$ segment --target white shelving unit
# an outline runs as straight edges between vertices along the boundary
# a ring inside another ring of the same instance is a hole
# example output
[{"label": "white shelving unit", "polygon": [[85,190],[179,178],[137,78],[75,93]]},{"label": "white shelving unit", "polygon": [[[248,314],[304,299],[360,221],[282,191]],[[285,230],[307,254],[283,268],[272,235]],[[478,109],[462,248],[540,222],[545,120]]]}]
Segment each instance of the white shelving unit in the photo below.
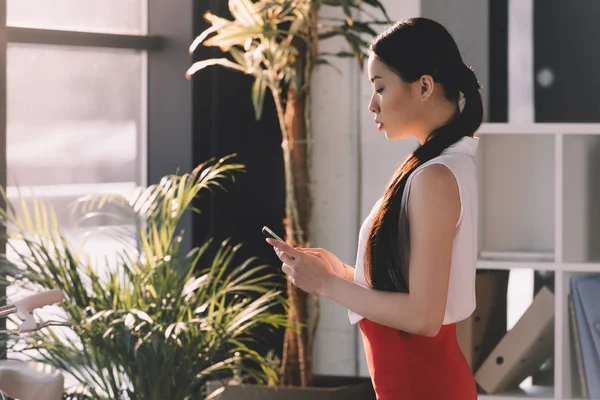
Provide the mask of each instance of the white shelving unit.
[{"label": "white shelving unit", "polygon": [[477,269],[494,270],[498,269],[509,270],[524,269],[534,271],[549,271],[554,274],[555,304],[554,387],[530,387],[519,393],[507,393],[479,396],[481,400],[561,399],[566,400],[574,399],[571,381],[571,370],[576,367],[575,358],[570,349],[569,317],[568,310],[569,278],[575,274],[600,272],[600,124],[580,123],[535,123],[531,124],[485,123],[479,131],[480,143],[478,154],[478,164],[480,184],[480,252],[496,254],[495,259],[480,259]]}]

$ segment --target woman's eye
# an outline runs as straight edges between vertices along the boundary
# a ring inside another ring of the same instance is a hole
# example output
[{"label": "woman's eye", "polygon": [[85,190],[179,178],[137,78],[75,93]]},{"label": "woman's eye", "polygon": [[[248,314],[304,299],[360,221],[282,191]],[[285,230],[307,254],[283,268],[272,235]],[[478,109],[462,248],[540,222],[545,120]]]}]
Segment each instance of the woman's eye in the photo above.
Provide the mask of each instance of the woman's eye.
[{"label": "woman's eye", "polygon": [[383,88],[382,88],[375,90],[376,93],[381,94],[383,92]]}]

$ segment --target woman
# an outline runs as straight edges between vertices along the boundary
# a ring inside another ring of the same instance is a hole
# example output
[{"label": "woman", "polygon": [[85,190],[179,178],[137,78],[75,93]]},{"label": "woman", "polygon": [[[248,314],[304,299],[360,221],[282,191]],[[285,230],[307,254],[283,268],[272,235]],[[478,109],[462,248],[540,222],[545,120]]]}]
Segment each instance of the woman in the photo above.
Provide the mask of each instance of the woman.
[{"label": "woman", "polygon": [[370,46],[368,67],[373,93],[369,106],[379,130],[383,130],[390,141],[413,136],[420,144],[395,173],[382,196],[362,225],[355,268],[349,267],[333,254],[323,249],[291,247],[283,242],[267,239],[283,262],[282,269],[295,285],[308,292],[327,297],[348,308],[351,323],[359,323],[364,341],[369,370],[379,400],[473,400],[478,397],[473,375],[456,341],[456,323],[468,317],[475,309],[475,279],[477,255],[477,190],[475,156],[479,138],[474,137],[483,119],[483,106],[476,75],[463,62],[455,41],[442,25],[424,18],[414,18],[394,25],[374,39]]}]

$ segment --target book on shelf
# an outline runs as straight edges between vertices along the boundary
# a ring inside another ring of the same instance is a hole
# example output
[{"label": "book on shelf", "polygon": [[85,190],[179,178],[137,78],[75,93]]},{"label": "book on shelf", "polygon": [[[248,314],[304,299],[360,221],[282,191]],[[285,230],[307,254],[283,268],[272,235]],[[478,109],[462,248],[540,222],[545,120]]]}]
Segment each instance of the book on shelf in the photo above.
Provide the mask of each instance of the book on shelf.
[{"label": "book on shelf", "polygon": [[503,261],[526,262],[554,262],[554,252],[545,252],[523,251],[498,251],[482,250],[479,254],[479,259],[489,261]]},{"label": "book on shelf", "polygon": [[582,368],[581,378],[578,382],[582,385],[581,392],[586,394],[590,398],[600,398],[600,330],[598,324],[600,320],[600,309],[598,305],[600,302],[600,274],[585,274],[581,275],[572,276],[570,280],[571,294],[573,305],[576,332],[572,338],[576,347],[575,358],[578,364],[581,358],[581,366],[577,368]]},{"label": "book on shelf", "polygon": [[475,372],[507,331],[507,293],[510,270],[478,270],[476,276],[476,308],[469,318],[457,323],[457,340],[473,372]]},{"label": "book on shelf", "polygon": [[554,347],[554,295],[551,290],[546,287],[542,287],[535,296],[532,303],[511,330],[507,332],[475,373],[475,378],[480,387],[487,393],[494,394],[517,388],[523,380],[537,371],[552,354]]},{"label": "book on shelf", "polygon": [[575,312],[574,300],[573,299],[572,294],[568,294],[568,298],[570,329],[569,328],[572,359],[576,360],[576,368],[571,366],[572,395],[582,398],[589,398],[589,394],[587,388],[587,383],[585,375],[585,371],[583,365],[583,357],[581,349],[580,335]]}]

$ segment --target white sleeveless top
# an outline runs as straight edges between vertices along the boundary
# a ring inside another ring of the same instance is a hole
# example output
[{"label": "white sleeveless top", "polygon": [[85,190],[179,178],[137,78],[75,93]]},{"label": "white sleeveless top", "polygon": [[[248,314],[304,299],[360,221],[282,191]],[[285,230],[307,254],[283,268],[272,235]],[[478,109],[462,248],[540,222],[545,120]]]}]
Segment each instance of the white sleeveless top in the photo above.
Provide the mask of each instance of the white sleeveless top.
[{"label": "white sleeveless top", "polygon": [[[479,141],[478,137],[464,137],[448,148],[439,156],[418,167],[408,178],[403,195],[403,204],[406,204],[411,182],[416,172],[432,164],[444,164],[454,175],[458,184],[461,209],[454,240],[446,307],[443,325],[449,324],[464,320],[471,315],[475,308],[475,282],[478,242],[478,199],[477,176],[475,157]],[[367,236],[370,224],[383,199],[381,197],[375,204],[360,228],[355,269],[354,282],[368,288],[365,278],[363,263]],[[350,310],[348,312],[350,321],[353,325],[364,318],[360,315]]]}]

